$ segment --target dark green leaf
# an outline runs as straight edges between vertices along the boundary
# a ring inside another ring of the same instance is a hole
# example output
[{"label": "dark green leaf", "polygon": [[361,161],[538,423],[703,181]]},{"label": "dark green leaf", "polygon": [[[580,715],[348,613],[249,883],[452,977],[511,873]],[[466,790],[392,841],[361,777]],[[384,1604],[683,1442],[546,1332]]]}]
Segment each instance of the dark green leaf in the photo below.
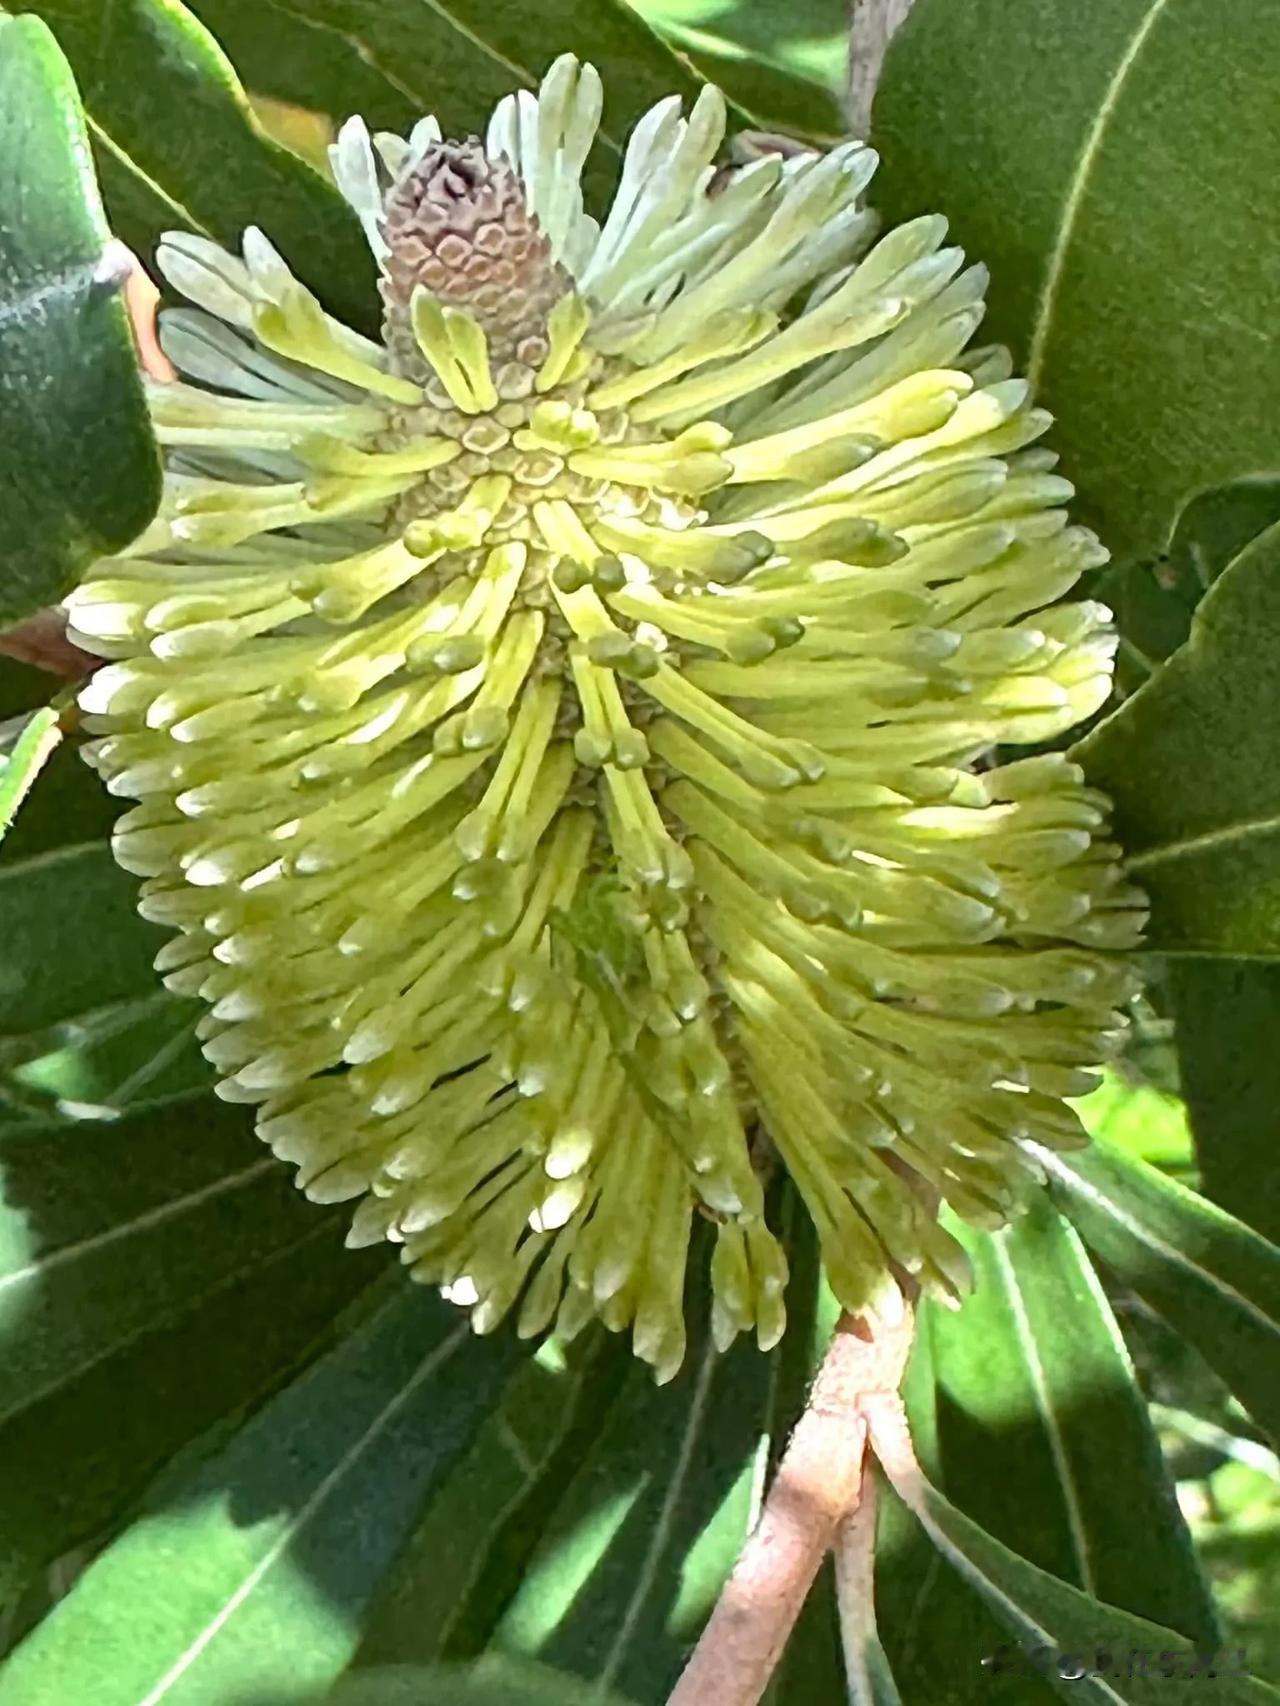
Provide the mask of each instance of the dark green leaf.
[{"label": "dark green leaf", "polygon": [[4,1087],[21,1098],[28,1113],[55,1112],[59,1101],[119,1109],[144,1096],[155,1097],[210,1083],[211,1074],[199,1056],[192,1032],[199,1008],[165,993],[151,963],[165,936],[136,916],[136,881],[116,867],[106,838],[117,807],[72,747],[58,751],[5,841],[0,858],[0,935],[6,947],[0,962],[0,1068],[9,1067]]},{"label": "dark green leaf", "polygon": [[[946,1706],[1053,1706],[1054,1694],[1041,1679],[992,1672],[981,1664],[1006,1638],[1004,1626],[963,1579],[947,1567],[918,1524],[898,1500],[889,1496],[880,1501],[877,1541],[875,1594],[880,1633],[904,1706],[938,1706],[939,1678],[946,1678]],[[918,1314],[916,1339],[903,1390],[916,1451],[930,1478],[944,1486],[941,1430],[943,1415],[934,1367],[933,1339],[939,1313],[926,1308]]]},{"label": "dark green leaf", "polygon": [[[1165,1706],[1177,1681],[1194,1681],[1225,1706],[1275,1706],[1280,1693],[1257,1680],[1234,1673],[1238,1655],[1194,1648],[1175,1632],[1101,1602],[1021,1558],[982,1529],[922,1478],[894,1472],[895,1491],[906,1501],[942,1556],[984,1600],[1013,1637],[994,1650],[987,1675],[1016,1678],[1020,1691],[1044,1678],[1062,1698],[1084,1706]],[[1204,1672],[1216,1661],[1220,1672],[1211,1680]],[[1021,1691],[1012,1698],[1029,1698]]]},{"label": "dark green leaf", "polygon": [[848,64],[847,0],[751,0],[750,4],[707,5],[687,0],[631,0],[631,4],[707,77],[721,88],[761,125],[820,143],[836,142],[849,129],[837,97],[843,88]]},{"label": "dark green leaf", "polygon": [[647,1370],[632,1362],[621,1381],[617,1398],[567,1486],[493,1638],[497,1649],[529,1654],[656,1706],[666,1697],[712,1606],[749,1527],[759,1468],[755,1460],[765,1423],[770,1370],[768,1361],[747,1345],[720,1356],[703,1328],[693,1335],[685,1366],[670,1386],[655,1387]]},{"label": "dark green leaf", "polygon": [[1074,749],[1091,782],[1113,796],[1117,836],[1129,855],[1129,868],[1151,897],[1152,920],[1147,943],[1155,952],[1280,957],[1280,766],[1275,762],[1274,707],[1280,692],[1280,663],[1274,641],[1280,630],[1280,527],[1278,523],[1248,545],[1218,579],[1197,610],[1190,639],[1155,677]]},{"label": "dark green leaf", "polygon": [[[1274,1165],[1276,1110],[1280,1105],[1280,1056],[1273,1043],[1280,1030],[1280,974],[1270,965],[1181,957],[1170,962],[1168,977],[1182,1087],[1193,1127],[1203,1186],[1206,1193],[1269,1237],[1280,1238],[1280,1173]],[[1196,498],[1180,518],[1167,560],[1153,567],[1135,566],[1103,576],[1098,591],[1114,606],[1122,636],[1117,677],[1132,691],[1188,637],[1196,605],[1225,568],[1260,534],[1280,520],[1280,476],[1257,476]]]},{"label": "dark green leaf", "polygon": [[1171,964],[1170,973],[1183,1089],[1194,1133],[1204,1192],[1274,1242],[1280,1242],[1280,1169],[1276,1162],[1280,1114],[1280,966],[1184,958]]},{"label": "dark green leaf", "polygon": [[123,1001],[87,1019],[56,1026],[42,1037],[21,1037],[12,1046],[25,1058],[10,1068],[5,1081],[8,1092],[22,1101],[25,1117],[45,1118],[55,1115],[104,1118],[136,1105],[211,1086],[215,1075],[201,1054],[194,1034],[200,1008],[160,990],[153,995]]},{"label": "dark green leaf", "polygon": [[[907,1395],[918,1445],[951,1500],[1000,1540],[1048,1571],[1126,1609],[1159,1617],[1194,1638],[1214,1639],[1213,1613],[1114,1319],[1079,1242],[1042,1198],[1012,1227],[994,1237],[953,1226],[975,1264],[975,1290],[956,1314],[930,1302],[922,1306]],[[981,1663],[1005,1637],[963,1580],[945,1569],[914,1526],[891,1508],[883,1514],[878,1575],[883,1635],[907,1706],[930,1706],[945,1672],[949,1706],[1034,1706],[1048,1697],[1046,1685],[1024,1675],[994,1674]]]},{"label": "dark green leaf", "polygon": [[1058,1156],[1036,1147],[1036,1157],[1047,1172],[1051,1191],[1097,1256],[1128,1286],[1179,1330],[1200,1352],[1263,1428],[1280,1439],[1280,1250],[1204,1198],[1107,1145],[1097,1142],[1087,1151]]},{"label": "dark green leaf", "polygon": [[160,1463],[223,1416],[250,1402],[282,1377],[371,1273],[371,1261],[338,1250],[341,1232],[335,1218],[306,1203],[252,1135],[242,1112],[203,1096],[173,1101],[119,1120],[63,1122],[0,1130],[4,1199],[0,1230],[0,1596],[7,1596],[38,1566],[94,1534],[140,1491]]},{"label": "dark green leaf", "polygon": [[234,245],[247,225],[258,224],[269,234],[301,279],[313,287],[338,315],[367,328],[377,315],[373,262],[357,222],[331,184],[287,149],[269,139],[254,116],[232,68],[212,36],[178,0],[31,0],[30,8],[49,22],[83,90],[88,121],[113,229],[145,258],[162,230],[183,227]]},{"label": "dark green leaf", "polygon": [[0,840],[5,836],[21,803],[61,741],[58,711],[51,707],[44,707],[31,715],[22,725],[6,751],[0,752]]},{"label": "dark green leaf", "polygon": [[1280,166],[1280,128],[1274,123],[1274,66],[1280,56],[1280,9],[1268,0],[919,0],[890,48],[872,127],[885,162],[877,182],[880,205],[895,220],[929,209],[950,215],[958,241],[992,268],[990,331],[1009,344],[1058,418],[1056,440],[1085,510],[1122,562],[1151,558],[1166,547],[1178,514],[1194,493],[1274,464],[1280,345],[1272,334],[1280,230],[1271,210]]},{"label": "dark green leaf", "polygon": [[1194,497],[1180,515],[1167,553],[1154,563],[1128,564],[1109,569],[1097,579],[1096,593],[1113,608],[1122,639],[1116,667],[1117,686],[1124,695],[1135,692],[1189,636],[1193,614],[1204,593],[1230,563],[1255,538],[1280,519],[1280,475],[1255,475]]},{"label": "dark green leaf", "polygon": [[[393,1666],[342,1679],[330,1692],[308,1698],[305,1706],[628,1706],[617,1695],[607,1695],[542,1666],[489,1655],[473,1666]],[[256,1694],[237,1702],[235,1706],[304,1706],[294,1695],[265,1698]]]},{"label": "dark green leaf", "polygon": [[253,1689],[291,1702],[309,1698],[338,1679],[353,1651],[369,1600],[411,1530],[425,1494],[458,1454],[513,1367],[529,1353],[511,1337],[477,1341],[460,1312],[393,1273],[381,1302],[331,1351],[239,1430],[222,1451],[189,1476],[169,1475],[151,1497],[141,1517],[102,1555],[11,1660],[5,1676],[6,1706],[47,1706],[52,1677],[62,1698],[107,1706],[221,1706]]},{"label": "dark green leaf", "polygon": [[929,1303],[941,1459],[947,1495],[985,1528],[1025,1558],[1094,1596],[1207,1642],[1216,1638],[1215,1617],[1112,1311],[1079,1239],[1042,1195],[1017,1222],[997,1235],[979,1234],[953,1224],[974,1265],[975,1289],[957,1313]]},{"label": "dark green leaf", "polygon": [[4,844],[0,859],[0,939],[5,943],[0,965],[0,1036],[19,1037],[89,1015],[113,1003],[154,996],[160,987],[151,963],[165,936],[136,915],[137,882],[115,865],[105,833],[114,812],[99,783],[72,749],[60,751]]},{"label": "dark green leaf", "polygon": [[604,1422],[629,1363],[628,1347],[616,1339],[594,1340],[584,1349],[577,1347],[570,1367],[557,1369],[557,1353],[549,1349],[527,1357],[424,1512],[412,1536],[371,1607],[356,1661],[359,1666],[472,1657],[483,1650],[520,1580],[563,1491]]},{"label": "dark green leaf", "polygon": [[72,75],[51,34],[37,19],[0,17],[0,411],[0,626],[59,601],[88,559],[126,544],[147,524],[159,500],[159,462],[149,426],[128,323],[119,292],[128,257],[108,249],[109,237],[87,153],[83,118]]},{"label": "dark green leaf", "polygon": [[523,0],[491,0],[482,6],[463,0],[425,6],[418,0],[274,0],[268,12],[250,0],[195,0],[194,11],[227,46],[250,88],[327,113],[339,121],[356,109],[379,126],[402,130],[426,113],[436,114],[446,134],[463,136],[483,130],[497,101],[519,87],[535,88],[556,55],[569,50],[594,63],[604,79],[606,100],[601,135],[588,171],[588,188],[598,200],[613,183],[627,132],[652,103],[674,92],[692,100],[703,82],[622,0],[545,0],[533,14]]}]

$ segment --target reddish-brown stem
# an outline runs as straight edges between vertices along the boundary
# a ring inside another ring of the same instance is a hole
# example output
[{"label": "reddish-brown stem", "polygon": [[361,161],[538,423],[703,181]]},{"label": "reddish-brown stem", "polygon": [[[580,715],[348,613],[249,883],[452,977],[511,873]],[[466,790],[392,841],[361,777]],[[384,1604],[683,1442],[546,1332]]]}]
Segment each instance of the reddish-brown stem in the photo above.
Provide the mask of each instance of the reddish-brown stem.
[{"label": "reddish-brown stem", "polygon": [[842,1523],[856,1510],[861,1491],[867,1428],[862,1406],[869,1393],[897,1392],[911,1342],[911,1310],[900,1300],[895,1310],[841,1319],[797,1427],[786,1449],[757,1524],[748,1539],[691,1658],[667,1706],[758,1706],[819,1568]]}]

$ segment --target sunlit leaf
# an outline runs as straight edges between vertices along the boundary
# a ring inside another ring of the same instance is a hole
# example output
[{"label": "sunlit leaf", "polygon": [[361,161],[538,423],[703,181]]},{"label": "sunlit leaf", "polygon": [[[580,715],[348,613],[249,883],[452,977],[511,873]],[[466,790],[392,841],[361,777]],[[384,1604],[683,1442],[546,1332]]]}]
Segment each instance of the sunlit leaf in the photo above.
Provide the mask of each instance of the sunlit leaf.
[{"label": "sunlit leaf", "polygon": [[1095,1143],[1088,1151],[1056,1155],[1036,1147],[1036,1157],[1047,1173],[1051,1191],[1092,1249],[1118,1277],[1190,1340],[1272,1438],[1280,1438],[1280,1250],[1205,1198],[1105,1144]]},{"label": "sunlit leaf", "polygon": [[[148,522],[159,499],[159,466],[119,287],[130,260],[110,243],[85,140],[85,122],[71,72],[50,31],[37,18],[0,16],[0,392],[0,627],[58,601],[90,558],[128,543]],[[10,767],[0,788],[0,825],[11,811],[8,795],[19,776]]]},{"label": "sunlit leaf", "polygon": [[1274,122],[1274,66],[1280,55],[1280,9],[1265,0],[919,0],[890,48],[874,114],[873,139],[884,155],[877,199],[891,218],[941,210],[968,252],[992,268],[990,332],[1009,344],[1058,420],[1054,440],[1089,518],[1122,562],[1153,558],[1167,546],[1178,515],[1193,494],[1276,463],[1274,400],[1280,380],[1280,348],[1271,334],[1280,234],[1271,206],[1280,167],[1280,129]]}]

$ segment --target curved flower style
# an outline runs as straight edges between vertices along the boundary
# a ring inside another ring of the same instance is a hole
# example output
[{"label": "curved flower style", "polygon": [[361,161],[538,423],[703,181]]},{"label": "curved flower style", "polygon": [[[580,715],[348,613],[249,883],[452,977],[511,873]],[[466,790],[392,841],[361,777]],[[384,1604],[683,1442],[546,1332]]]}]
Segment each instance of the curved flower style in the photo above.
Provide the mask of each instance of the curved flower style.
[{"label": "curved flower style", "polygon": [[963,1255],[935,1221],[939,1197],[976,1224],[998,1224],[1014,1207],[1022,1141],[1078,1142],[1072,1097],[1113,1045],[1130,974],[1104,952],[1134,943],[1142,909],[1103,833],[1106,804],[1059,753],[1009,758],[1005,747],[1049,742],[1104,702],[1114,642],[1104,607],[1058,600],[1106,554],[1061,508],[1071,489],[1036,443],[1048,425],[998,350],[964,351],[981,315],[985,280],[925,217],[879,237],[859,201],[876,161],[863,145],[716,169],[725,104],[707,88],[686,119],[666,100],[636,126],[604,225],[585,214],[579,180],[602,106],[596,72],[564,57],[540,89],[503,100],[483,142],[446,143],[427,119],[405,140],[348,122],[333,149],[334,172],[380,263],[385,338],[376,344],[331,319],[256,228],[238,258],[192,235],[166,238],[158,265],[196,307],[167,314],[162,344],[187,381],[151,390],[170,470],[160,518],[71,597],[73,639],[109,659],[82,695],[93,760],[114,792],[141,800],[118,824],[117,858],[143,878],[143,914],[178,931],[157,962],[169,987],[209,1002],[201,1037],[227,1098],[260,1104],[258,1131],[318,1201],[357,1199],[351,1242],[398,1241],[414,1275],[442,1287],[486,1331],[517,1303],[520,1333],[572,1332],[598,1314],[666,1379],[682,1361],[685,1266],[695,1215],[711,1222],[715,1336],[780,1337],[786,1260],[765,1215],[765,1183],[781,1161],[814,1220],[835,1294],[858,1309],[903,1269],[948,1292],[963,1284]]}]

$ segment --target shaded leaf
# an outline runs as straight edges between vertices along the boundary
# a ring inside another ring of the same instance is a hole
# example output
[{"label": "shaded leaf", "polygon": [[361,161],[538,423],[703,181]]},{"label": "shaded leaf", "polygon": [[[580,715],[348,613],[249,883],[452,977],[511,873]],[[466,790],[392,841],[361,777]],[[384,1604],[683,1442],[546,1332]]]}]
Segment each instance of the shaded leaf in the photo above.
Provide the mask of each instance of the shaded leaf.
[{"label": "shaded leaf", "polygon": [[1172,1631],[1097,1600],[1026,1561],[983,1530],[924,1479],[894,1471],[894,1485],[947,1563],[979,1594],[1013,1637],[991,1654],[988,1675],[1017,1677],[1020,1686],[1034,1679],[1047,1681],[1062,1698],[1095,1706],[1165,1706],[1173,1681],[1195,1681],[1226,1706],[1265,1706],[1280,1701],[1280,1692],[1237,1672],[1238,1656],[1196,1648]]},{"label": "shaded leaf", "polygon": [[30,9],[44,18],[57,37],[83,90],[90,133],[113,229],[145,259],[161,231],[181,227],[236,245],[245,226],[256,224],[266,230],[296,272],[340,316],[367,329],[378,318],[373,262],[357,222],[330,182],[266,134],[254,114],[230,64],[212,36],[178,0],[116,0],[108,7],[96,0],[31,0]]},{"label": "shaded leaf", "polygon": [[191,1474],[170,1474],[156,1487],[139,1519],[86,1570],[73,1590],[18,1650],[5,1673],[6,1706],[46,1706],[52,1675],[67,1699],[93,1700],[95,1706],[220,1706],[253,1688],[290,1702],[309,1698],[338,1678],[354,1649],[363,1612],[409,1532],[427,1489],[451,1464],[515,1363],[528,1354],[514,1339],[476,1340],[460,1312],[394,1274],[376,1309],[364,1313],[343,1341],[244,1425],[224,1448]]},{"label": "shaded leaf", "polygon": [[7,1596],[37,1567],[97,1531],[139,1493],[161,1462],[225,1415],[244,1406],[280,1380],[374,1270],[372,1262],[339,1251],[339,1221],[306,1203],[252,1135],[242,1112],[205,1096],[182,1098],[112,1122],[75,1121],[0,1130],[4,1202],[0,1217],[0,1596]]},{"label": "shaded leaf", "polygon": [[846,130],[836,98],[843,90],[848,68],[848,0],[680,0],[631,0],[631,4],[699,64],[708,53],[722,59],[732,54],[741,70],[743,105],[773,123],[781,123],[781,114],[767,112],[760,98],[748,98],[762,72],[781,69],[816,86],[809,115],[809,128],[820,124],[838,135]]},{"label": "shaded leaf", "polygon": [[105,835],[116,809],[75,751],[66,748],[57,755],[0,851],[0,936],[6,947],[0,963],[0,1037],[20,1037],[88,1015],[113,1003],[154,995],[160,986],[151,964],[165,934],[137,918],[137,882],[115,864]]},{"label": "shaded leaf", "polygon": [[[1041,1678],[993,1672],[981,1664],[1006,1638],[1005,1627],[965,1580],[948,1568],[919,1525],[897,1498],[880,1499],[876,1563],[876,1605],[879,1630],[904,1706],[938,1706],[939,1677],[946,1679],[946,1706],[1052,1706],[1054,1693]],[[926,1309],[918,1313],[916,1342],[902,1389],[916,1451],[932,1481],[943,1486],[940,1390],[935,1376],[933,1343],[939,1313]]]},{"label": "shaded leaf", "polygon": [[1054,1196],[1090,1246],[1119,1278],[1183,1334],[1198,1350],[1263,1428],[1280,1440],[1280,1249],[1194,1192],[1107,1145],[1096,1142],[1088,1151],[1058,1155],[1032,1145]]},{"label": "shaded leaf", "polygon": [[1178,513],[1194,493],[1273,463],[1280,349],[1271,333],[1280,230],[1270,212],[1280,161],[1272,69],[1280,52],[1280,10],[1266,0],[1110,0],[919,0],[891,45],[874,112],[873,136],[885,159],[877,184],[879,205],[895,220],[935,209],[950,216],[958,242],[992,268],[990,331],[1009,344],[1057,418],[1056,440],[1087,514],[1123,562],[1153,557],[1167,545]]},{"label": "shaded leaf", "polygon": [[[119,807],[70,745],[56,753],[0,849],[0,935],[6,947],[0,959],[0,1068],[9,1067],[4,1088],[22,1099],[26,1116],[57,1113],[59,1101],[119,1109],[144,1096],[156,1097],[212,1083],[193,1038],[198,1006],[165,993],[151,964],[165,934],[136,916],[137,881],[116,866],[106,837]],[[26,672],[0,670],[0,695],[7,682],[20,692]]]},{"label": "shaded leaf", "polygon": [[6,751],[0,753],[0,840],[5,836],[19,807],[45,765],[52,756],[62,738],[58,711],[51,707],[42,707],[23,723]]},{"label": "shaded leaf", "polygon": [[[922,1305],[907,1396],[918,1446],[948,1498],[995,1537],[1046,1570],[1126,1609],[1156,1616],[1194,1638],[1214,1640],[1215,1618],[1116,1324],[1079,1241],[1042,1197],[1015,1224],[992,1236],[951,1223],[975,1267],[975,1289],[954,1314],[932,1301]],[[890,1508],[881,1523],[879,1606],[884,1639],[907,1706],[932,1706],[941,1674],[947,1675],[948,1706],[1034,1706],[1050,1697],[1046,1684],[1025,1674],[994,1673],[982,1663],[1005,1639],[991,1613],[974,1600],[972,1586],[945,1568],[915,1527]]]},{"label": "shaded leaf", "polygon": [[1193,614],[1205,592],[1229,564],[1255,538],[1280,519],[1280,475],[1257,474],[1195,496],[1179,516],[1168,551],[1153,563],[1133,563],[1109,568],[1097,578],[1095,590],[1113,609],[1122,640],[1116,663],[1117,688],[1124,696],[1137,690],[1189,636]]},{"label": "shaded leaf", "polygon": [[1204,1193],[1273,1241],[1280,1242],[1280,1169],[1276,1163],[1280,1124],[1280,978],[1280,966],[1186,958],[1170,965],[1170,980],[1176,1021],[1182,1085],[1195,1136]]},{"label": "shaded leaf", "polygon": [[[308,1700],[307,1706],[411,1706],[628,1706],[618,1695],[606,1696],[546,1667],[489,1655],[474,1666],[392,1666],[341,1680],[333,1689]],[[268,1700],[257,1694],[239,1702],[237,1706],[295,1706],[296,1696],[286,1698],[277,1694]]]},{"label": "shaded leaf", "polygon": [[483,1651],[513,1594],[565,1487],[599,1431],[616,1397],[630,1357],[623,1341],[593,1337],[588,1347],[577,1347],[570,1366],[556,1368],[559,1353],[553,1346],[528,1356],[422,1514],[414,1532],[372,1604],[355,1661],[360,1666],[472,1657]]},{"label": "shaded leaf", "polygon": [[562,1495],[492,1638],[497,1650],[528,1654],[654,1706],[661,1706],[714,1603],[751,1522],[770,1377],[769,1361],[745,1344],[723,1355],[715,1351],[703,1321],[692,1334],[684,1368],[674,1381],[659,1389],[646,1369],[630,1361],[617,1396]]},{"label": "shaded leaf", "polygon": [[215,1075],[201,1054],[194,1032],[200,1009],[159,989],[153,995],[120,1002],[87,1020],[58,1025],[42,1038],[24,1037],[13,1045],[26,1057],[7,1072],[6,1089],[23,1103],[25,1118],[44,1118],[58,1116],[107,1118],[130,1107],[203,1088],[211,1090]]},{"label": "shaded leaf", "polygon": [[[71,73],[50,31],[34,17],[0,17],[0,343],[0,626],[57,602],[90,558],[125,545],[147,524],[159,501],[159,469],[125,311],[118,294],[129,257],[112,250],[88,156],[83,116]],[[0,794],[0,822],[8,810]]]},{"label": "shaded leaf", "polygon": [[[1280,1174],[1274,1164],[1277,1110],[1280,1106],[1280,1056],[1273,1043],[1280,1030],[1280,971],[1269,965],[1180,957],[1169,964],[1168,981],[1182,1085],[1193,1127],[1203,1187],[1207,1194],[1271,1238],[1280,1238]],[[1280,519],[1280,476],[1260,475],[1195,498],[1180,518],[1167,560],[1151,569],[1136,566],[1104,575],[1098,590],[1115,607],[1123,638],[1117,665],[1119,678],[1133,689],[1188,638],[1195,609],[1204,593],[1238,554]]]},{"label": "shaded leaf", "polygon": [[1014,1224],[995,1234],[980,1234],[952,1223],[974,1266],[974,1292],[956,1313],[930,1302],[940,1448],[946,1494],[986,1529],[1030,1561],[1105,1601],[1207,1642],[1217,1637],[1214,1613],[1127,1353],[1105,1295],[1079,1239],[1042,1194]]},{"label": "shaded leaf", "polygon": [[1113,796],[1117,837],[1129,853],[1128,868],[1149,894],[1153,908],[1147,946],[1158,952],[1280,957],[1280,765],[1275,764],[1274,707],[1280,688],[1280,666],[1273,638],[1280,629],[1280,527],[1278,523],[1247,546],[1217,580],[1195,615],[1190,639],[1153,679],[1073,749],[1092,783]]},{"label": "shaded leaf", "polygon": [[534,88],[557,55],[568,50],[594,62],[604,79],[606,104],[600,137],[587,172],[587,186],[597,203],[614,182],[626,136],[636,119],[656,101],[674,92],[691,101],[703,83],[687,60],[675,54],[623,0],[595,0],[586,8],[576,0],[545,0],[534,15],[523,0],[490,0],[484,7],[457,3],[423,6],[420,0],[274,0],[268,12],[252,0],[195,0],[193,9],[225,45],[252,90],[327,113],[339,120],[359,110],[371,124],[402,131],[427,112],[436,114],[446,135],[464,136],[483,130],[498,99],[521,87]]}]

